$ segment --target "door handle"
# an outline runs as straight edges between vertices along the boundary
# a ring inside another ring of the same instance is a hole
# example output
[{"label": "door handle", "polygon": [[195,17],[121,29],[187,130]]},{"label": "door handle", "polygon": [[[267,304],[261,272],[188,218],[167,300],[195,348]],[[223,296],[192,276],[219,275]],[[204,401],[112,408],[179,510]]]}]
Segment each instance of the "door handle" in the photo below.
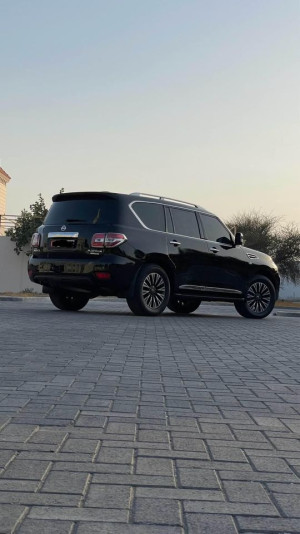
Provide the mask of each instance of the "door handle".
[{"label": "door handle", "polygon": [[218,253],[219,251],[220,250],[216,247],[212,247],[211,246],[210,251],[214,253]]},{"label": "door handle", "polygon": [[181,245],[181,243],[175,240],[173,240],[169,242],[171,243],[169,244],[174,244],[172,245],[177,246]]}]

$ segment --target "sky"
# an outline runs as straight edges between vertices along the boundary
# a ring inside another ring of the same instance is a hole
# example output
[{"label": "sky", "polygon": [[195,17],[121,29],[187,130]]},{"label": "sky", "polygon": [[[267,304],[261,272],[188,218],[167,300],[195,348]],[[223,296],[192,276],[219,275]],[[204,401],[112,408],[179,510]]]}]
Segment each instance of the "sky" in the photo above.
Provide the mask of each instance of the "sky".
[{"label": "sky", "polygon": [[6,214],[18,214],[42,195],[49,207],[52,196],[62,188],[66,191],[102,190],[126,193],[137,191],[180,199],[198,204],[227,220],[238,213],[255,210],[282,217],[282,221],[300,223],[300,125],[299,116],[300,72],[299,68],[300,4],[297,0],[52,0],[0,0],[0,164],[11,177],[7,190]]}]

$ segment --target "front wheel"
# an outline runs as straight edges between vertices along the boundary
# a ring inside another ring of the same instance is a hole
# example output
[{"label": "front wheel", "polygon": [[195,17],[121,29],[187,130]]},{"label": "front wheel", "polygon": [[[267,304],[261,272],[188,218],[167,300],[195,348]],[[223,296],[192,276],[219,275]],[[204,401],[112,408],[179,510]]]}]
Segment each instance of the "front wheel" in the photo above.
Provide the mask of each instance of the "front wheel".
[{"label": "front wheel", "polygon": [[90,298],[85,295],[73,293],[67,293],[56,291],[50,291],[49,294],[50,299],[54,306],[61,310],[70,311],[77,311],[81,309],[88,303],[89,299]]},{"label": "front wheel", "polygon": [[175,313],[180,314],[188,314],[194,312],[199,306],[202,300],[198,299],[183,299],[179,297],[171,297],[167,306],[169,309]]},{"label": "front wheel", "polygon": [[236,309],[239,314],[246,318],[259,319],[265,318],[267,316],[271,313],[274,307],[276,299],[276,294],[275,289],[271,281],[267,277],[259,276],[250,281],[246,290],[245,301],[238,301],[234,303]]},{"label": "front wheel", "polygon": [[153,264],[150,264],[143,266],[138,275],[133,288],[132,294],[127,298],[127,302],[130,309],[135,315],[149,315],[153,316],[158,315],[163,312],[168,303],[170,294],[170,285],[168,277],[165,271],[160,266]]}]

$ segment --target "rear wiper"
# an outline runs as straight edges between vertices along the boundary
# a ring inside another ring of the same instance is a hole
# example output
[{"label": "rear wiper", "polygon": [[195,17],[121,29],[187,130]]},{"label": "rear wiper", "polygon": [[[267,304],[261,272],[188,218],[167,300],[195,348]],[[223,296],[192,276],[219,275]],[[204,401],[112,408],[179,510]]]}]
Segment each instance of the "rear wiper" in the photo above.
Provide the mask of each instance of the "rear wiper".
[{"label": "rear wiper", "polygon": [[66,222],[86,222],[86,220],[82,219],[66,219]]}]

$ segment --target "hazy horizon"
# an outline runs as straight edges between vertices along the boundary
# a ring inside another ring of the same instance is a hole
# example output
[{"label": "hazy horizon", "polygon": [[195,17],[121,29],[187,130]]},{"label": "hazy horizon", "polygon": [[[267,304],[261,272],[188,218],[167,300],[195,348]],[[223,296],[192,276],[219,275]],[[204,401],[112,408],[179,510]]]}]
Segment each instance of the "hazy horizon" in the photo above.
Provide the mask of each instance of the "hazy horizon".
[{"label": "hazy horizon", "polygon": [[101,0],[53,0],[51,4],[32,0],[0,0],[1,25],[0,48],[1,83],[0,94],[0,165],[12,178],[7,187],[7,214],[18,214],[42,195],[49,207],[52,196],[62,188],[66,191],[87,190],[107,190],[126,193],[138,191],[177,198],[199,204],[226,219],[237,213],[255,210],[282,216],[283,221],[300,223],[299,98],[299,35],[300,3],[295,0],[227,1],[177,0],[133,0],[105,2]]}]

